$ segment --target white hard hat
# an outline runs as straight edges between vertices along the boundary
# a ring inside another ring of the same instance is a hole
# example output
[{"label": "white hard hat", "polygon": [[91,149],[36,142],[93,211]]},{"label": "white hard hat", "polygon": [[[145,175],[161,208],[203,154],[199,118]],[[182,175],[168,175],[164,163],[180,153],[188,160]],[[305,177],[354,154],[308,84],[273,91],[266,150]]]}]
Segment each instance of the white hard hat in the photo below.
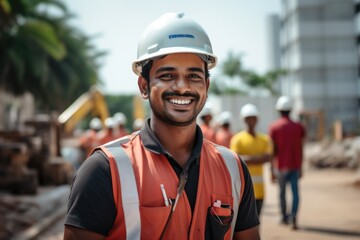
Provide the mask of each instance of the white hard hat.
[{"label": "white hard hat", "polygon": [[105,126],[108,128],[113,128],[115,124],[114,120],[112,119],[114,118],[108,117],[110,118],[106,118],[105,121]]},{"label": "white hard hat", "polygon": [[259,112],[256,106],[252,104],[248,104],[244,105],[241,109],[240,114],[241,118],[247,118],[245,117],[256,116],[256,118],[259,114]]},{"label": "white hard hat", "polygon": [[133,129],[139,129],[143,126],[144,122],[144,120],[140,118],[138,118],[134,120],[133,125]]},{"label": "white hard hat", "polygon": [[118,113],[115,113],[113,117],[115,124],[120,125],[125,125],[127,121],[127,119],[124,113],[120,112],[116,112]]},{"label": "white hard hat", "polygon": [[231,123],[231,119],[232,115],[231,112],[227,111],[225,111],[221,113],[219,117],[219,124],[222,125],[227,123]]},{"label": "white hard hat", "polygon": [[209,115],[213,116],[212,115],[212,108],[210,104],[206,104],[203,108],[201,112],[199,113],[199,117],[201,117]]},{"label": "white hard hat", "polygon": [[100,119],[96,117],[92,119],[89,124],[90,128],[96,130],[100,130],[102,127],[102,123]]},{"label": "white hard hat", "polygon": [[208,69],[212,68],[216,65],[217,59],[215,55],[213,55],[212,45],[208,36],[204,29],[194,20],[183,13],[167,13],[164,14],[154,21],[146,28],[141,37],[138,45],[137,56],[137,60],[133,62],[132,67],[134,73],[140,75],[142,71],[142,67],[150,60],[157,57],[175,53],[196,53],[208,63]]},{"label": "white hard hat", "polygon": [[276,105],[276,109],[279,111],[290,111],[292,107],[292,103],[290,98],[286,96],[281,96],[277,101]]}]

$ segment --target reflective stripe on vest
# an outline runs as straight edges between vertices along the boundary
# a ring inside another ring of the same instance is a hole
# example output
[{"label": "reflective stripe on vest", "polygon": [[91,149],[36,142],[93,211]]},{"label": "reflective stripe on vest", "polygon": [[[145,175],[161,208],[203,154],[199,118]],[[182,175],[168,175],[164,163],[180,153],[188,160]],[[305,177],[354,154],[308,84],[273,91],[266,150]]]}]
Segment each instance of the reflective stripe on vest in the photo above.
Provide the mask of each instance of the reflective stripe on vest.
[{"label": "reflective stripe on vest", "polygon": [[126,230],[126,239],[140,240],[141,227],[141,223],[139,207],[139,199],[137,187],[134,173],[131,161],[124,151],[122,147],[120,147],[120,143],[124,143],[130,139],[123,138],[124,141],[119,143],[119,141],[109,143],[105,146],[113,156],[116,162],[117,167],[119,174],[121,185],[121,192]]},{"label": "reflective stripe on vest", "polygon": [[238,210],[240,202],[241,181],[239,169],[237,162],[232,152],[231,152],[226,148],[222,146],[218,145],[216,147],[223,157],[225,161],[226,165],[231,176],[232,182],[232,195],[234,200],[233,205],[234,215],[232,221],[232,227],[231,240],[233,237],[234,231],[237,218]]},{"label": "reflective stripe on vest", "polygon": [[[127,138],[123,138],[123,139],[115,141],[105,145],[106,149],[111,153],[115,160],[120,178],[122,200],[124,212],[124,218],[126,229],[126,239],[140,239],[141,229],[140,209],[138,191],[133,168],[131,161],[121,146],[121,144],[125,143],[130,140]],[[219,145],[215,146],[222,156],[231,178],[232,187],[233,205],[234,216],[231,225],[232,225],[231,240],[234,233],[241,196],[241,180],[238,163],[234,154],[228,149]]]}]

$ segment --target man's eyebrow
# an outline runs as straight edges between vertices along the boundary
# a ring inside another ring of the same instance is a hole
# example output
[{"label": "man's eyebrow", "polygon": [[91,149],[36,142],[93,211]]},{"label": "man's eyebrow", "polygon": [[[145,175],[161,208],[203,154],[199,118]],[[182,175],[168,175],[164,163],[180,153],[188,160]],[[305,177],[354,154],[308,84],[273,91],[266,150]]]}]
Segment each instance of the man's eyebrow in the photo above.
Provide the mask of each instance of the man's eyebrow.
[{"label": "man's eyebrow", "polygon": [[158,73],[170,71],[174,71],[176,69],[173,67],[159,67],[161,68],[157,69],[155,73],[157,74]]},{"label": "man's eyebrow", "polygon": [[195,67],[191,67],[187,69],[192,72],[197,72],[204,73],[204,70],[201,68]]},{"label": "man's eyebrow", "polygon": [[[173,67],[161,67],[154,72],[157,74],[163,72],[173,71],[177,69]],[[195,67],[191,67],[187,69],[188,71],[193,72],[197,72],[204,73],[204,70],[201,68]]]}]

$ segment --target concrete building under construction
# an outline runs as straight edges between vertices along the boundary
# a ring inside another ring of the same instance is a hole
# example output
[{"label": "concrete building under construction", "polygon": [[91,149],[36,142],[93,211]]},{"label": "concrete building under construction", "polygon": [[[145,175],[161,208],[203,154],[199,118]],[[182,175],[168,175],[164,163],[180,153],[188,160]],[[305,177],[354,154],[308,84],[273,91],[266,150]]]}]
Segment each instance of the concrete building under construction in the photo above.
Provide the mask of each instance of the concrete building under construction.
[{"label": "concrete building under construction", "polygon": [[322,113],[326,129],[330,130],[334,122],[341,121],[344,133],[352,133],[359,129],[359,106],[360,102],[359,65],[359,49],[358,45],[360,32],[359,1],[349,0],[281,0],[281,11],[280,15],[269,16],[268,20],[269,38],[269,52],[271,67],[286,69],[289,73],[279,81],[278,86],[281,93],[292,97],[294,101],[294,115],[298,115],[309,113]]}]

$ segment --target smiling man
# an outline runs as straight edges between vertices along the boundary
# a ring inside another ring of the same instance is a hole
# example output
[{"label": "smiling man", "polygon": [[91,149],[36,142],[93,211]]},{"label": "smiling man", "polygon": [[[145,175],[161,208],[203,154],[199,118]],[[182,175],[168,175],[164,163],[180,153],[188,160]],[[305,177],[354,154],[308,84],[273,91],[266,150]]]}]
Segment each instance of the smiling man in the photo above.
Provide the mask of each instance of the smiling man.
[{"label": "smiling man", "polygon": [[149,101],[152,111],[150,118],[146,121],[141,130],[95,149],[79,170],[72,185],[65,224],[64,239],[223,239],[238,239],[255,240],[260,239],[258,229],[259,221],[257,216],[251,178],[244,162],[233,151],[204,139],[201,129],[196,123],[196,118],[205,104],[210,83],[208,71],[216,65],[216,58],[213,54],[210,41],[204,29],[194,20],[182,13],[168,13],[163,15],[148,26],[141,37],[138,48],[138,58],[133,64],[133,72],[138,75],[138,87],[143,98]]}]

